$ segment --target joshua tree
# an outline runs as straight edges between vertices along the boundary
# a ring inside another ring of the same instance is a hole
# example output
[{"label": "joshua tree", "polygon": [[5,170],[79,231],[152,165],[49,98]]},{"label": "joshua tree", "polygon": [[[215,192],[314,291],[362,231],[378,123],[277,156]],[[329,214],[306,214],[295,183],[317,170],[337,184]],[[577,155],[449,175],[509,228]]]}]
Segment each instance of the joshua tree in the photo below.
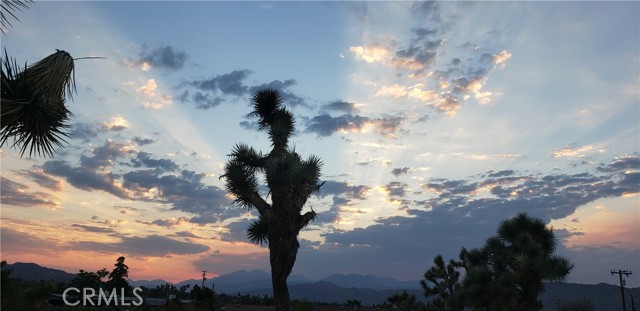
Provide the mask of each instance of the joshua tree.
[{"label": "joshua tree", "polygon": [[460,263],[450,259],[446,265],[442,255],[437,255],[434,259],[434,266],[424,273],[424,279],[420,281],[426,297],[436,296],[436,298],[427,303],[427,310],[463,310],[464,306],[460,294],[462,285],[459,281],[460,273],[457,269],[460,267]]},{"label": "joshua tree", "polygon": [[500,225],[497,231],[497,235],[488,239],[482,248],[469,250],[463,248],[460,257],[466,273],[463,283],[465,298],[468,306],[490,310],[540,310],[543,306],[538,299],[539,294],[544,290],[543,281],[557,281],[565,279],[574,266],[569,260],[554,253],[556,248],[556,241],[552,230],[547,228],[541,219],[530,217],[524,213],[520,213],[516,217],[504,220]]},{"label": "joshua tree", "polygon": [[[267,130],[273,148],[268,154],[264,154],[245,144],[236,144],[225,167],[222,178],[226,178],[226,188],[235,198],[235,203],[249,209],[256,209],[260,216],[248,228],[248,237],[250,241],[259,244],[267,243],[269,248],[273,291],[276,310],[280,311],[289,310],[289,293],[286,281],[293,268],[299,246],[297,237],[302,228],[317,217],[313,210],[300,214],[309,196],[320,189],[319,179],[322,161],[313,155],[305,160],[289,146],[289,139],[295,131],[293,114],[282,106],[282,100],[277,90],[267,89],[256,92],[252,99],[254,110],[248,115],[258,117],[259,130]],[[269,191],[267,197],[271,197],[271,203],[267,202],[259,193],[258,173],[264,174]]]}]

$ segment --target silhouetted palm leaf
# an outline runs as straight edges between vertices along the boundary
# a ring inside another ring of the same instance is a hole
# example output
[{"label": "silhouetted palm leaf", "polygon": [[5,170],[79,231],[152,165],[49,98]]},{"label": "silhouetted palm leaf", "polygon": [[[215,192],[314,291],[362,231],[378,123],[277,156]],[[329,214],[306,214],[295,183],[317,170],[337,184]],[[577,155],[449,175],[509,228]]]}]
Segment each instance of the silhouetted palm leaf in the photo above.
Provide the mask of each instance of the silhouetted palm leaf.
[{"label": "silhouetted palm leaf", "polygon": [[28,8],[28,4],[33,3],[33,0],[2,0],[2,3],[0,5],[0,30],[4,33],[8,26],[12,26],[9,20],[12,18],[18,21],[20,19],[16,16],[16,12],[21,11],[24,9]]},{"label": "silhouetted palm leaf", "polygon": [[20,69],[15,60],[11,60],[5,49],[5,58],[2,63],[2,73],[1,116],[2,129],[0,133],[0,146],[4,145],[11,136],[14,140],[12,147],[19,149],[22,157],[28,148],[30,157],[35,153],[39,155],[52,156],[55,146],[61,147],[68,134],[63,131],[69,126],[65,123],[72,115],[65,105],[66,96],[72,97],[73,92],[75,92],[74,61],[69,53],[58,50],[54,53],[35,63]]}]

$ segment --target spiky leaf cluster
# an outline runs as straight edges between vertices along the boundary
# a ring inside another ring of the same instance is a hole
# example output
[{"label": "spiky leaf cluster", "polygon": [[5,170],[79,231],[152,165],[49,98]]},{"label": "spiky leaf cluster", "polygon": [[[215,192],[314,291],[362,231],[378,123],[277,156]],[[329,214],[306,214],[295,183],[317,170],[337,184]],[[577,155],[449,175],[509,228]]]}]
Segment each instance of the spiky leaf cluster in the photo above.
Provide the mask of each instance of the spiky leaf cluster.
[{"label": "spiky leaf cluster", "polygon": [[1,89],[1,119],[0,146],[4,145],[10,137],[15,140],[11,147],[19,148],[22,157],[28,148],[30,157],[34,154],[52,156],[55,147],[62,147],[68,134],[64,131],[68,126],[66,122],[72,115],[65,105],[67,95],[70,99],[75,91],[74,62],[70,54],[64,51],[58,51],[33,64],[20,68],[15,60],[11,60],[5,49],[5,56],[2,62]]}]

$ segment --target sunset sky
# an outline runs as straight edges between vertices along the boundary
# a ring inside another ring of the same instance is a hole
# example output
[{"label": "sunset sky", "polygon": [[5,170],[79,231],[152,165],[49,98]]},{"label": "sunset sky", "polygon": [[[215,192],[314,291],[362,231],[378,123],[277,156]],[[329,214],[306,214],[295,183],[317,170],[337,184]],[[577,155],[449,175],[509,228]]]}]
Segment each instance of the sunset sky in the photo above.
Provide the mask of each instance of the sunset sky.
[{"label": "sunset sky", "polygon": [[35,2],[2,35],[2,48],[20,64],[32,63],[60,49],[76,57],[99,56],[107,58],[75,61],[77,93],[67,105],[72,112],[69,144],[52,158],[20,156],[10,145],[1,147],[1,257],[9,262],[31,262],[68,271],[111,269],[117,257],[125,255],[132,279],[163,279],[174,282],[198,277],[203,269],[213,276],[238,270],[269,269],[267,248],[248,243],[245,229],[257,213],[233,206],[219,175],[235,143],[246,143],[267,153],[270,147],[267,134],[257,130],[256,119],[249,118],[251,94],[264,87],[279,89],[296,118],[297,133],[292,140],[301,156],[317,155],[323,160],[322,189],[306,204],[320,215],[300,236],[301,248],[293,272],[316,280],[337,273],[372,274],[406,280],[419,280],[438,254],[455,260],[461,248],[479,247],[496,229],[500,221],[524,211],[547,222],[559,239],[558,252],[576,263],[568,282],[618,284],[610,269],[633,270],[626,286],[640,287],[640,2],[105,2]]}]

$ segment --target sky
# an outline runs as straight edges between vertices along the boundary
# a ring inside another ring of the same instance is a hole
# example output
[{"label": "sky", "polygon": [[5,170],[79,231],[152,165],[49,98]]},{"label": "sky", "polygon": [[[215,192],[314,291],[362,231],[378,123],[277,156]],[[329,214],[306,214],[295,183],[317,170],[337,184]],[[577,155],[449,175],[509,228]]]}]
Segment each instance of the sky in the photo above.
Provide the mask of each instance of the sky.
[{"label": "sky", "polygon": [[51,157],[28,157],[5,145],[1,154],[1,257],[9,262],[31,262],[68,271],[110,269],[119,256],[125,256],[131,279],[163,279],[173,282],[199,277],[203,269],[212,277],[238,270],[269,269],[267,247],[249,243],[245,230],[257,213],[233,205],[220,175],[234,145],[243,142],[267,153],[270,146],[267,133],[258,131],[255,118],[248,117],[251,95],[263,88],[276,88],[296,118],[295,150],[303,156],[316,155],[322,159],[322,189],[309,200],[304,211],[315,210],[319,217],[299,235],[301,245],[293,273],[317,280],[336,273],[371,274],[405,280],[420,280],[436,255],[455,260],[461,248],[479,248],[503,220],[522,212],[546,221],[558,240],[557,252],[576,264],[566,281],[591,284],[619,282],[612,269],[632,270],[626,286],[640,287],[640,2],[94,2],[35,2],[2,35],[2,48],[20,64],[32,63],[60,49],[76,57],[98,56],[107,58],[75,60],[76,93],[67,105],[74,115],[70,122],[68,143]]}]

